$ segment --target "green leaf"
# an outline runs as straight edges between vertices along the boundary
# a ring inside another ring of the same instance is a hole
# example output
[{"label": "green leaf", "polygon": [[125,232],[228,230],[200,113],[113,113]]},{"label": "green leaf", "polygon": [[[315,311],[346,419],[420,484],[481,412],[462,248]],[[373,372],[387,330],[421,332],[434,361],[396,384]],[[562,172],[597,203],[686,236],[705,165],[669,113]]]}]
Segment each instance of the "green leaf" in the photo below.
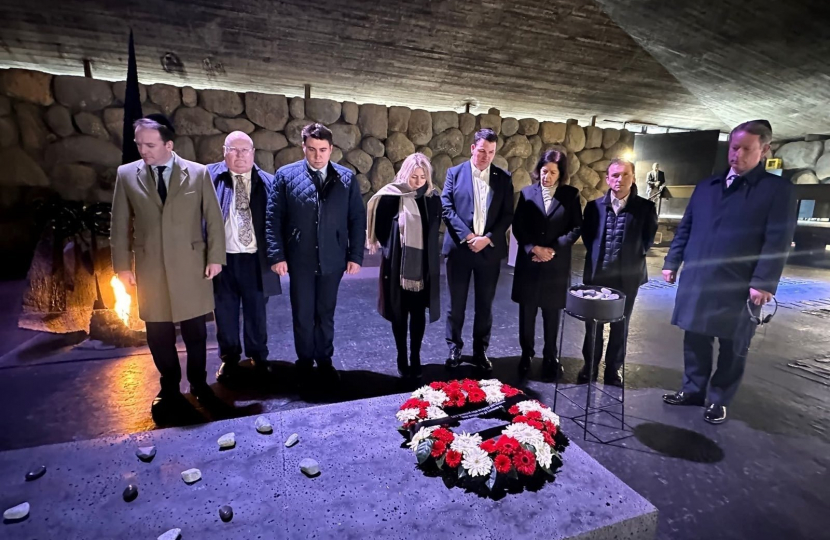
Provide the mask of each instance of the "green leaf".
[{"label": "green leaf", "polygon": [[547,474],[552,477],[554,477],[554,473],[551,469],[540,466],[541,469]]},{"label": "green leaf", "polygon": [[463,479],[469,476],[468,472],[467,471],[463,466],[459,465],[458,468],[458,477],[459,479]]},{"label": "green leaf", "polygon": [[444,453],[437,459],[435,461],[439,469],[442,469],[445,462],[446,457],[446,453]]},{"label": "green leaf", "polygon": [[535,455],[537,450],[536,449],[533,445],[527,444],[521,444],[522,447],[526,450],[531,452]]},{"label": "green leaf", "polygon": [[425,463],[430,456],[434,440],[430,439],[425,439],[419,443],[416,449],[415,453],[419,464]]},{"label": "green leaf", "polygon": [[486,485],[489,490],[492,490],[496,482],[497,476],[497,472],[495,468],[495,466],[491,467],[491,472],[486,482]]},{"label": "green leaf", "polygon": [[508,472],[508,477],[515,480],[518,480],[518,472],[515,467],[511,467],[509,474]]}]

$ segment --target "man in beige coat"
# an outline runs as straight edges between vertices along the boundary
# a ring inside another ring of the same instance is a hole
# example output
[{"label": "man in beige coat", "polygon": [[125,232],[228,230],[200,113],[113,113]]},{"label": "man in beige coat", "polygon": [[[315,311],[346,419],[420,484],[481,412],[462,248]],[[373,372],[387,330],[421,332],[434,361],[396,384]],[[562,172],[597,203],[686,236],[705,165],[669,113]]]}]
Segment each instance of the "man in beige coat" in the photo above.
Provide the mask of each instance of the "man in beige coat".
[{"label": "man in beige coat", "polygon": [[[135,138],[142,160],[119,166],[114,193],[110,241],[114,268],[125,287],[136,287],[140,318],[146,322],[148,344],[155,364],[161,375],[161,391],[152,404],[155,412],[163,403],[172,406],[183,404],[184,399],[179,390],[181,371],[176,346],[175,323],[179,323],[187,352],[187,376],[192,394],[207,407],[217,404],[217,399],[206,381],[206,315],[214,309],[212,280],[221,270],[226,261],[224,225],[215,190],[205,166],[182,159],[173,152],[174,128],[163,115],[151,115],[135,122]],[[135,260],[135,274],[133,270],[133,253]]]}]

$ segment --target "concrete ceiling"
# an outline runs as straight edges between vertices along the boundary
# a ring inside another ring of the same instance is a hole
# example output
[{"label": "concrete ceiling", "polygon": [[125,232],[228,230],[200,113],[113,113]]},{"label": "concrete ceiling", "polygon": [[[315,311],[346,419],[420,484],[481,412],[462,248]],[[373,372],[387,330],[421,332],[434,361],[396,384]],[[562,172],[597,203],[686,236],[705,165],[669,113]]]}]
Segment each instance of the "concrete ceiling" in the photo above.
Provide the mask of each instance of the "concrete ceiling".
[{"label": "concrete ceiling", "polygon": [[[129,3],[101,0],[45,1],[0,0],[0,66],[29,68],[58,73],[82,74],[82,59],[90,59],[96,78],[124,79],[128,30],[135,32],[140,81],[301,95],[305,83],[312,85],[312,96],[440,110],[463,110],[464,101],[474,102],[473,113],[496,107],[506,116],[561,120],[568,118],[644,122],[686,128],[727,129],[744,118],[770,117],[778,133],[786,125],[786,133],[828,131],[827,43],[816,45],[805,38],[789,46],[780,39],[772,46],[761,35],[750,41],[766,12],[750,13],[748,31],[735,13],[739,0],[702,0],[690,8],[663,6],[680,2],[633,0],[531,0],[470,2],[461,0],[364,1],[360,0],[239,0],[230,3],[213,0],[147,0]],[[787,56],[788,47],[806,48],[816,46],[798,57],[810,61],[773,77],[763,60]],[[754,54],[739,78],[726,78],[749,50]],[[711,20],[731,22],[730,29],[709,28]],[[738,39],[741,47],[724,52],[722,43]],[[774,92],[756,89],[774,80]],[[812,1],[817,11],[828,12],[819,0]],[[799,79],[786,87],[780,84],[796,75]],[[824,112],[802,110],[805,103]],[[802,21],[811,31],[815,22]]]}]

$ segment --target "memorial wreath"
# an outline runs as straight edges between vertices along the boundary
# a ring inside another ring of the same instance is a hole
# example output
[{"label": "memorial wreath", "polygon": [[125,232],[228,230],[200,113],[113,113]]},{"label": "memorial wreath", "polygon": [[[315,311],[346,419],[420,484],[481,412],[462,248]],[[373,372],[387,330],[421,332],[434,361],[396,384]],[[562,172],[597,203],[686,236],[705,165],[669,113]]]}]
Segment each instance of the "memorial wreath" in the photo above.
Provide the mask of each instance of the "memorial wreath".
[{"label": "memorial wreath", "polygon": [[[487,488],[492,490],[500,476],[516,480],[541,475],[553,477],[556,470],[562,463],[560,454],[568,443],[568,439],[560,430],[559,417],[544,404],[527,396],[519,390],[494,379],[479,381],[467,379],[447,382],[434,382],[415,391],[395,415],[402,426],[398,429],[409,439],[408,446],[415,453],[419,466],[425,467],[433,463],[444,475],[456,476],[459,480],[482,481]],[[509,422],[497,437],[483,440],[481,434],[455,433],[449,428],[459,425],[460,421],[476,417],[500,418]]]}]

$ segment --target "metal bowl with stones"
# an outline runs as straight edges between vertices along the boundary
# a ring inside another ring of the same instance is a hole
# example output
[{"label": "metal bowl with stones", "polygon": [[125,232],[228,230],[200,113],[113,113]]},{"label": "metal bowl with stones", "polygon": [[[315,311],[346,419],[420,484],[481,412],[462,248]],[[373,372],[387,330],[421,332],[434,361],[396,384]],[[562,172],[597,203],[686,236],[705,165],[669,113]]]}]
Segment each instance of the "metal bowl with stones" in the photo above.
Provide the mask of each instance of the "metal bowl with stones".
[{"label": "metal bowl with stones", "polygon": [[605,287],[586,285],[578,285],[570,288],[566,301],[566,310],[573,315],[583,319],[590,319],[600,321],[614,321],[620,319],[624,316],[625,301],[626,297],[621,291]]}]

